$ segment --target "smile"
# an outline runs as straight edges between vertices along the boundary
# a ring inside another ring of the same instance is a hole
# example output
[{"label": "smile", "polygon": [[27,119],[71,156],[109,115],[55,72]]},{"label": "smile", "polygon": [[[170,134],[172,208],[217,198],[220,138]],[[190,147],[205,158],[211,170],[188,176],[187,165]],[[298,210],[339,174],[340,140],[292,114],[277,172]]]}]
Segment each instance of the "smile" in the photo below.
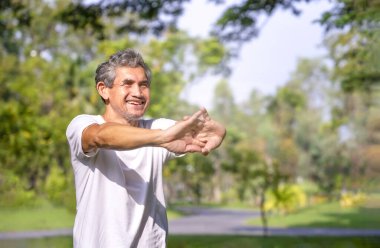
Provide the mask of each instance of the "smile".
[{"label": "smile", "polygon": [[145,103],[145,101],[130,100],[125,101],[129,104],[136,105],[144,105]]}]

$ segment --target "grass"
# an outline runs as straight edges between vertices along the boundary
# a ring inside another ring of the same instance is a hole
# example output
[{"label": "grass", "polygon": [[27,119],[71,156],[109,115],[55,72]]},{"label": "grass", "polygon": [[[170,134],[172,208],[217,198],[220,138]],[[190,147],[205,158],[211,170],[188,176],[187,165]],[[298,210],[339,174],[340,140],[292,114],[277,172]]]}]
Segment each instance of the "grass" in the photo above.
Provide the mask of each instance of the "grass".
[{"label": "grass", "polygon": [[183,216],[184,215],[180,212],[176,210],[172,209],[168,209],[167,212],[168,219],[171,220],[179,218]]},{"label": "grass", "polygon": [[241,248],[246,248],[253,247],[258,248],[262,247],[269,248],[285,248],[292,247],[323,248],[329,247],[340,248],[344,248],[348,247],[353,248],[375,248],[379,247],[380,237],[271,237],[234,236],[169,236],[168,248],[232,248],[236,247]]},{"label": "grass", "polygon": [[[248,248],[252,247],[259,248],[286,248],[290,247],[321,248],[329,247],[340,248],[375,248],[379,247],[380,237],[271,237],[227,236],[170,236],[169,234],[168,248],[242,248]],[[57,248],[61,248],[72,247],[72,237],[55,237],[53,238],[15,240],[0,240],[0,247],[14,248],[19,247],[38,248],[42,247]]]},{"label": "grass", "polygon": [[[325,227],[348,228],[379,229],[380,227],[380,195],[371,195],[363,205],[349,208],[344,208],[340,206],[338,202],[326,203],[307,208],[291,214],[285,215],[274,215],[269,217],[269,226],[274,227]],[[260,219],[251,219],[248,223],[256,226],[261,225]]]},{"label": "grass", "polygon": [[[298,237],[276,236],[265,237],[257,236],[238,236],[222,235],[218,236],[202,235],[169,235],[168,248],[243,248],[247,247],[268,248],[296,247],[315,248],[333,247],[340,248],[372,248],[379,247],[380,241],[380,237]],[[380,197],[370,197],[365,205],[354,208],[342,208],[336,203],[329,203],[318,205],[309,209],[305,209],[289,216],[276,216],[271,218],[270,222],[272,226],[307,227],[334,227],[371,228],[380,228]],[[0,231],[12,231],[46,229],[61,228],[71,228],[74,220],[74,214],[69,212],[64,208],[52,205],[48,202],[45,202],[37,208],[0,209]],[[0,240],[0,247],[14,248],[19,247],[38,248],[42,247],[61,248],[72,246],[72,237],[52,237],[50,238],[15,240]],[[177,218],[181,216],[180,212],[169,210],[168,215],[169,219]],[[256,224],[252,220],[250,224]],[[258,221],[258,225],[262,224]]]},{"label": "grass", "polygon": [[[29,207],[7,208],[0,208],[0,232],[14,231],[37,230],[47,230],[65,228],[72,228],[74,223],[75,213],[70,212],[65,208],[60,206],[56,206],[47,201],[48,200],[39,199],[40,204],[36,207]],[[174,210],[168,209],[168,218],[173,219],[181,217],[183,215],[179,212]]]},{"label": "grass", "polygon": [[[282,216],[276,215],[269,218],[269,225],[275,227],[327,227],[379,229],[380,227],[380,195],[375,195],[369,197],[364,205],[358,207],[348,208],[343,208],[337,203],[326,203],[307,208],[292,214]],[[0,232],[11,231],[38,230],[46,230],[60,228],[70,228],[73,226],[75,214],[62,207],[52,205],[48,201],[45,201],[37,207],[21,208],[0,208]],[[173,219],[181,217],[181,213],[172,209],[168,209],[168,218]],[[256,218],[249,221],[251,225],[261,226],[260,218]]]},{"label": "grass", "polygon": [[53,205],[45,200],[40,204],[36,207],[5,208],[0,208],[0,231],[13,231],[36,230],[46,230],[60,228],[72,228],[74,221],[74,213],[69,212],[68,210],[62,207],[58,207]]}]

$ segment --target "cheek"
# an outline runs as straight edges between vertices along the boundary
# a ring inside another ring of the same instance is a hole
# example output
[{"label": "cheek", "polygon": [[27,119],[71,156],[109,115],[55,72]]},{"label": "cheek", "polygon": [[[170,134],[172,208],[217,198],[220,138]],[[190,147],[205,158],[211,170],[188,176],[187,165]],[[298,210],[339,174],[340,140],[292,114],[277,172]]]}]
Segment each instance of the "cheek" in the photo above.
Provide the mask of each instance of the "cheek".
[{"label": "cheek", "polygon": [[144,91],[144,95],[147,101],[149,101],[150,97],[150,92],[148,89],[145,93]]}]

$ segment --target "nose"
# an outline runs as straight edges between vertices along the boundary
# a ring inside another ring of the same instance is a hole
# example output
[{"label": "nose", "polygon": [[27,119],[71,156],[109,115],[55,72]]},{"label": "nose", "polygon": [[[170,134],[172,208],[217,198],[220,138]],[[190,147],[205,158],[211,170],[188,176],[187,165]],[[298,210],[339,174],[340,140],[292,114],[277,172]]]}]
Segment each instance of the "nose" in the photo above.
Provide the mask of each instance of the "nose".
[{"label": "nose", "polygon": [[132,96],[140,97],[142,94],[141,90],[138,84],[134,84],[131,88],[131,92]]}]

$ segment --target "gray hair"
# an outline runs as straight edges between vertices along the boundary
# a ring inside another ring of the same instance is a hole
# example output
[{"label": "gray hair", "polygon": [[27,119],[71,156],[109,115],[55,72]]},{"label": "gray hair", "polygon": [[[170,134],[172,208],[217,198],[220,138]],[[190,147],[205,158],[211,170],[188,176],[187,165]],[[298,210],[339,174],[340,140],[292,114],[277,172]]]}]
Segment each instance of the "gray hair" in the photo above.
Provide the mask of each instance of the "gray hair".
[{"label": "gray hair", "polygon": [[104,82],[107,87],[112,88],[116,75],[116,68],[125,66],[132,68],[142,67],[144,69],[145,75],[150,86],[151,81],[151,77],[152,77],[150,68],[145,63],[142,57],[138,52],[133,49],[125,49],[114,54],[110,56],[109,60],[100,64],[96,70],[95,83]]}]

